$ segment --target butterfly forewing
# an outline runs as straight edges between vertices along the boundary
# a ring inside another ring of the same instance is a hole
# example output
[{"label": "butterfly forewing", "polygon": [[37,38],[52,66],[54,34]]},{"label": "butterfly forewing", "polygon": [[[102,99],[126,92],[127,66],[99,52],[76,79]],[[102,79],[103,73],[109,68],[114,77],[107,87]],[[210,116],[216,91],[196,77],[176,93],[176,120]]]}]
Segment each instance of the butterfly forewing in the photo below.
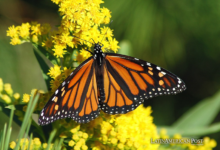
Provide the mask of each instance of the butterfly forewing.
[{"label": "butterfly forewing", "polygon": [[151,63],[131,57],[117,54],[106,53],[104,64],[104,77],[105,99],[103,103],[101,103],[101,109],[105,112],[111,114],[119,114],[126,113],[134,109],[142,103],[144,102],[144,99],[152,98],[159,95],[176,94],[186,89],[184,82],[179,78],[175,75],[164,69]]},{"label": "butterfly forewing", "polygon": [[96,77],[95,65],[94,58],[90,57],[72,72],[69,76],[60,86],[55,92],[50,99],[41,112],[39,119],[39,123],[40,125],[44,125],[52,122],[59,119],[66,118],[71,118],[77,122],[80,123],[84,123],[88,122],[97,117],[99,113],[98,108],[98,101]]}]

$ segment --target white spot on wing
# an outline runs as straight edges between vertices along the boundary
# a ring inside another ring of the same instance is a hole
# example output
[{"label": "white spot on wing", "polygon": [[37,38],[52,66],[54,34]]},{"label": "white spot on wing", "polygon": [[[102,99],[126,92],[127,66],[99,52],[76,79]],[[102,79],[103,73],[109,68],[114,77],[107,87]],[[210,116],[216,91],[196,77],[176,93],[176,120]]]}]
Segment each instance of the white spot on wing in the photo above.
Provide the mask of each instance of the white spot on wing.
[{"label": "white spot on wing", "polygon": [[161,69],[158,65],[157,68],[156,66],[157,70],[161,70]]},{"label": "white spot on wing", "polygon": [[162,71],[160,72],[164,75],[166,75],[166,73]]},{"label": "white spot on wing", "polygon": [[55,92],[56,96],[57,95],[59,91],[58,88]]},{"label": "white spot on wing", "polygon": [[52,99],[53,102],[56,97],[55,95]]}]

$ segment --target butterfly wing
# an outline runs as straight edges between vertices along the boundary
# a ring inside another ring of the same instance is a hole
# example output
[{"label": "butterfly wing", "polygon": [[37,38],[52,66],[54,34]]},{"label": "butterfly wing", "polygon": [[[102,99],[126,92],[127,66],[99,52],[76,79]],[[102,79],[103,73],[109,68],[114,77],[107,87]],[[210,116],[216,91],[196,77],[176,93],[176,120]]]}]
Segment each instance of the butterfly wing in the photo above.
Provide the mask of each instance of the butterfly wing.
[{"label": "butterfly wing", "polygon": [[72,72],[69,76],[60,86],[55,92],[50,99],[43,109],[40,114],[39,120],[39,124],[42,125],[48,124],[56,120],[64,118],[71,118],[79,123],[85,123],[91,121],[99,115],[99,107],[97,91],[96,74],[96,64],[93,58],[90,57]]},{"label": "butterfly wing", "polygon": [[117,54],[106,53],[103,63],[104,68],[103,75],[104,86],[105,98],[101,103],[101,109],[105,112],[111,114],[123,114],[135,109],[138,106],[146,99],[154,97],[160,95],[172,94],[176,94],[185,90],[186,88],[184,82],[178,77],[172,73],[160,67],[148,62],[131,57],[123,55]]}]

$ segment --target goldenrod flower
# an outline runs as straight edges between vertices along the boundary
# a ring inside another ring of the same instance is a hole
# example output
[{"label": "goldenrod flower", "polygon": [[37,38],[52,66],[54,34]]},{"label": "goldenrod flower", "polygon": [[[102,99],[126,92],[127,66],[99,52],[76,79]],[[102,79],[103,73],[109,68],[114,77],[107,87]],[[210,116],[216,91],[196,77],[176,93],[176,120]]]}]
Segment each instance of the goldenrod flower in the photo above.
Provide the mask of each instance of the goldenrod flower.
[{"label": "goldenrod flower", "polygon": [[78,131],[78,133],[77,133],[79,137],[82,137],[83,133],[82,131]]},{"label": "goldenrod flower", "polygon": [[118,45],[118,41],[114,38],[109,38],[110,44],[110,48],[115,52],[117,52],[118,48],[120,48]]},{"label": "goldenrod flower", "polygon": [[19,37],[13,37],[11,40],[10,44],[15,45],[21,44],[21,39],[20,41]]},{"label": "goldenrod flower", "polygon": [[[91,55],[91,53],[83,49],[80,51],[80,55],[82,56],[81,60],[82,59],[82,61],[90,57]],[[79,60],[81,59],[77,58],[77,60]],[[80,62],[81,61],[79,61],[79,62]]]},{"label": "goldenrod flower", "polygon": [[61,33],[60,39],[61,43],[64,43],[70,46],[71,45],[73,44],[71,43],[73,38],[73,37],[68,34],[70,33],[63,33],[62,35]]},{"label": "goldenrod flower", "polygon": [[[53,80],[50,81],[51,88],[52,90],[50,91],[54,91],[59,87],[61,83],[60,79],[55,78],[57,79]],[[58,75],[58,77],[59,77],[59,76]]]},{"label": "goldenrod flower", "polygon": [[13,149],[15,148],[16,144],[13,140],[11,143],[10,141],[10,148]]},{"label": "goldenrod flower", "polygon": [[34,145],[35,145],[36,148],[40,148],[41,144],[41,142],[39,138],[35,138],[32,140]]},{"label": "goldenrod flower", "polygon": [[111,138],[113,139],[110,139],[110,142],[113,144],[115,144],[119,141],[115,138]]},{"label": "goldenrod flower", "polygon": [[35,43],[38,43],[38,36],[37,35],[33,35],[32,37],[32,41]]},{"label": "goldenrod flower", "polygon": [[87,150],[88,148],[88,146],[86,145],[82,145],[81,148],[83,150]]},{"label": "goldenrod flower", "polygon": [[54,56],[56,56],[58,58],[59,57],[63,58],[63,55],[68,51],[64,50],[66,47],[67,46],[61,45],[54,45],[54,48],[52,49],[54,52]]},{"label": "goldenrod flower", "polygon": [[42,25],[40,31],[41,29],[41,34],[44,35],[49,33],[51,29],[51,28],[50,24],[46,23]]},{"label": "goldenrod flower", "polygon": [[46,48],[48,50],[52,48],[53,44],[51,39],[47,38],[46,40],[42,42],[42,46]]},{"label": "goldenrod flower", "polygon": [[120,143],[117,145],[118,149],[124,149],[124,145],[121,143]]},{"label": "goldenrod flower", "polygon": [[73,140],[70,140],[68,143],[69,146],[72,147],[76,144],[75,143]]},{"label": "goldenrod flower", "polygon": [[48,143],[43,143],[43,148],[46,149],[48,145],[46,144]]},{"label": "goldenrod flower", "polygon": [[30,95],[25,93],[24,95],[23,93],[23,97],[22,102],[27,103],[28,103],[30,99]]},{"label": "goldenrod flower", "polygon": [[4,94],[1,95],[1,100],[2,98],[5,102],[6,103],[8,104],[11,103],[11,99],[8,95]]},{"label": "goldenrod flower", "polygon": [[205,147],[209,148],[207,147],[212,148],[216,147],[217,144],[215,140],[211,139],[208,137],[204,137],[204,147]]},{"label": "goldenrod flower", "polygon": [[27,149],[29,141],[27,140],[29,139],[23,138],[22,138],[20,142],[20,145],[21,149]]},{"label": "goldenrod flower", "polygon": [[13,38],[16,37],[18,37],[18,27],[15,27],[13,24],[12,26],[8,28],[7,32],[7,36],[9,36]]},{"label": "goldenrod flower", "polygon": [[13,91],[11,87],[11,84],[7,83],[4,84],[4,89],[8,95],[12,95],[13,93]]},{"label": "goldenrod flower", "polygon": [[89,138],[88,137],[88,134],[87,133],[83,133],[82,137],[85,139]]},{"label": "goldenrod flower", "polygon": [[19,93],[15,93],[14,95],[13,93],[13,97],[17,100],[20,98],[20,94]]},{"label": "goldenrod flower", "polygon": [[27,39],[29,38],[30,33],[30,29],[31,25],[28,23],[22,23],[22,24],[19,28],[19,34],[22,38]]},{"label": "goldenrod flower", "polygon": [[37,25],[32,25],[31,28],[32,31],[31,34],[41,35],[41,25],[39,24],[35,24]]},{"label": "goldenrod flower", "polygon": [[54,79],[60,75],[61,73],[60,67],[61,69],[61,67],[57,65],[54,65],[54,67],[51,67],[49,71],[50,72],[46,74],[50,75],[50,77]]},{"label": "goldenrod flower", "polygon": [[163,139],[168,139],[169,137],[167,134],[167,130],[163,128],[160,130],[160,137]]},{"label": "goldenrod flower", "polygon": [[79,136],[76,134],[75,133],[72,137],[72,139],[76,141],[77,140],[79,139]]},{"label": "goldenrod flower", "polygon": [[74,134],[75,133],[80,129],[80,126],[79,125],[74,128],[69,131]]},{"label": "goldenrod flower", "polygon": [[174,138],[177,139],[181,139],[182,137],[180,134],[176,133],[175,135],[174,133]]},{"label": "goldenrod flower", "polygon": [[68,67],[64,67],[62,75],[64,80],[65,79],[70,75],[70,73],[74,70],[70,69],[66,68]]}]

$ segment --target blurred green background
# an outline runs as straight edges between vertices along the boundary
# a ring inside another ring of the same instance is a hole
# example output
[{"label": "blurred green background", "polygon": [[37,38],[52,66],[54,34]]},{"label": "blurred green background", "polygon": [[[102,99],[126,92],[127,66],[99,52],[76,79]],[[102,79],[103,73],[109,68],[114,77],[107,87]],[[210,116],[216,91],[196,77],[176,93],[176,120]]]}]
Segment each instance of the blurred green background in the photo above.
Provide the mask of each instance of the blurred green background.
[{"label": "blurred green background", "polygon": [[[145,105],[151,105],[153,110],[154,124],[170,126],[180,117],[192,107],[202,100],[215,94],[220,90],[220,1],[216,0],[211,0],[207,1],[201,0],[186,0],[182,1],[170,0],[166,1],[158,0],[154,1],[150,0],[138,0],[134,1],[120,0],[105,1],[102,6],[107,7],[112,13],[112,22],[111,27],[114,31],[115,38],[119,41],[122,48],[121,53],[135,57],[151,62],[169,70],[177,75],[186,82],[187,90],[180,94],[172,96],[165,96],[159,97],[146,101]],[[21,94],[26,93],[30,93],[31,89],[36,88],[46,91],[46,86],[43,79],[41,71],[33,52],[31,44],[24,44],[16,46],[10,45],[10,38],[6,36],[6,31],[9,26],[16,25],[26,22],[36,21],[40,23],[49,23],[53,27],[59,24],[59,16],[57,11],[58,7],[49,0],[0,0],[0,77],[6,83],[11,83],[14,91]],[[218,143],[218,147],[215,149],[220,149],[220,132],[208,136],[215,139]],[[220,112],[215,118],[213,123],[220,121]],[[4,126],[0,122],[0,127]],[[0,117],[4,115],[1,112]]]}]

